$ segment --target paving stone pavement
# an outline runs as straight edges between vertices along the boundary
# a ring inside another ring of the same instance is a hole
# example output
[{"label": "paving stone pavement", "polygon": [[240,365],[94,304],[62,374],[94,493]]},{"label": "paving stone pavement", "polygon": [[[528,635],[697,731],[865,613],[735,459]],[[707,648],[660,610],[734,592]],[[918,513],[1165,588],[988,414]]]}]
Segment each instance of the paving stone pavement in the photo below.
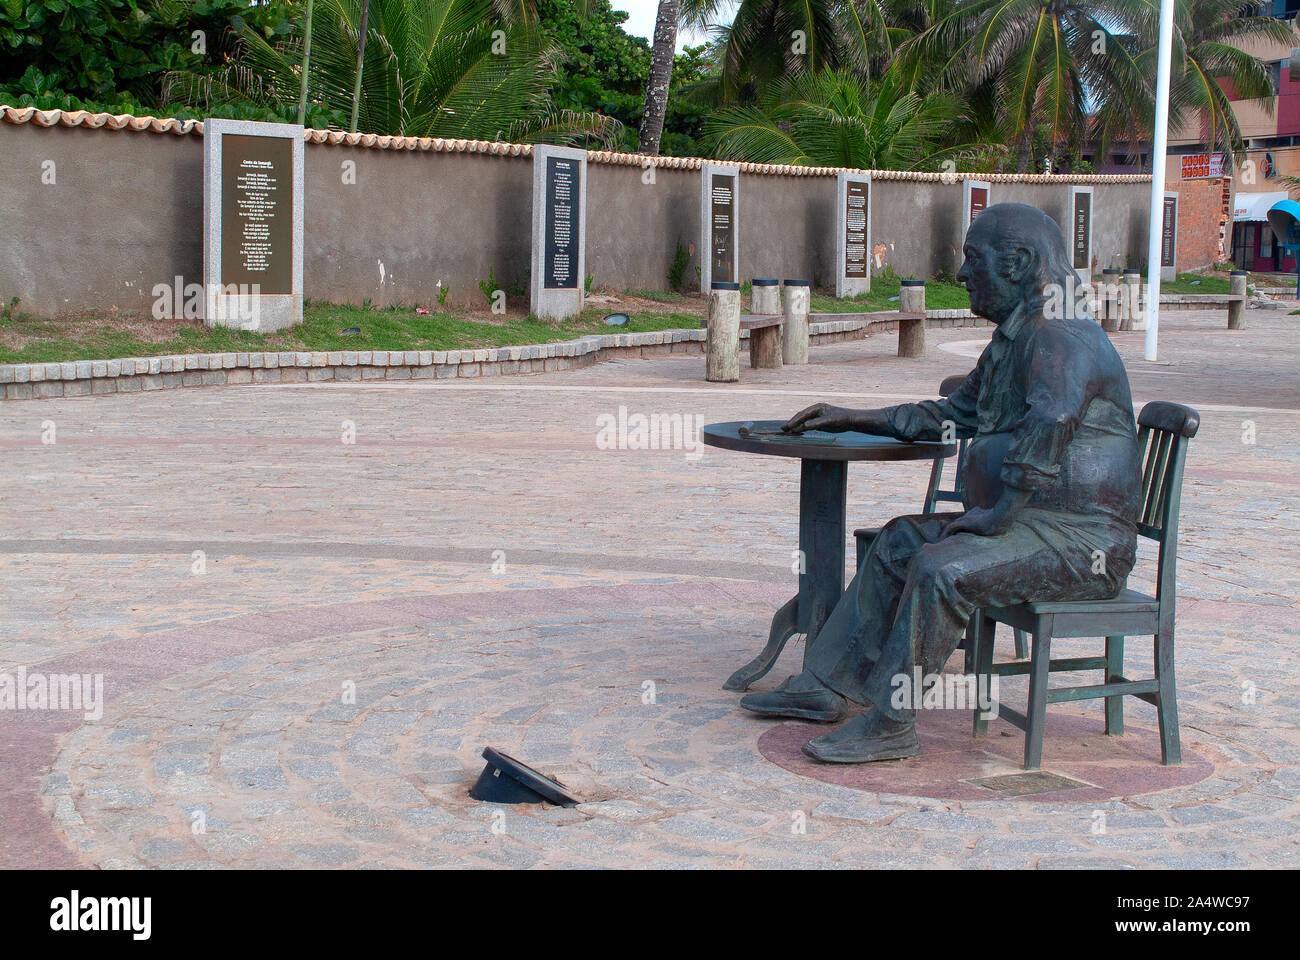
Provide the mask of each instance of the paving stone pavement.
[{"label": "paving stone pavement", "polygon": [[[0,408],[5,525],[0,534],[0,673],[103,674],[106,702],[97,720],[71,710],[0,710],[0,865],[132,867],[778,867],[1246,867],[1295,865],[1300,848],[1300,671],[1296,657],[1300,396],[1294,317],[1252,310],[1247,331],[1225,331],[1221,313],[1165,315],[1159,364],[1141,360],[1141,333],[1117,335],[1139,402],[1166,398],[1198,406],[1204,420],[1187,468],[1179,562],[1178,673],[1184,747],[1213,766],[1199,783],[1099,800],[957,799],[860,790],[799,775],[765,759],[757,744],[770,725],[744,713],[719,684],[761,645],[772,610],[793,591],[798,464],[719,451],[601,449],[596,418],[617,413],[680,414],[709,421],[784,417],[820,397],[862,407],[930,396],[941,377],[970,369],[987,330],[932,330],[925,360],[896,359],[892,334],[815,349],[810,366],[743,372],[740,385],[705,384],[700,356],[608,363],[579,371],[476,382],[263,386],[24,402]],[[574,808],[481,805],[465,795],[491,744],[559,776],[586,801]],[[850,522],[873,525],[919,505],[927,469],[905,463],[850,466]],[[1133,730],[1154,725],[1151,708],[1131,700]],[[1149,588],[1154,559],[1148,550],[1132,584]],[[760,688],[798,668],[795,647]],[[1061,707],[1097,724],[1100,709]],[[993,761],[984,776],[1017,771]]]}]

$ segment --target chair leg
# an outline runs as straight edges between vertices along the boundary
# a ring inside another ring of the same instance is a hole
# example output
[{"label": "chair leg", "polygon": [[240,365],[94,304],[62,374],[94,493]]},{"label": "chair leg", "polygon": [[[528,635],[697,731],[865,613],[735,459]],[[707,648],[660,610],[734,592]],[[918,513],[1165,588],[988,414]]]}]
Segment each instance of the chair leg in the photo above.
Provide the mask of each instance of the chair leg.
[{"label": "chair leg", "polygon": [[[1121,635],[1112,635],[1105,638],[1106,662],[1106,682],[1118,681],[1123,675],[1124,667],[1124,651],[1125,637]],[[1124,731],[1124,720],[1123,695],[1105,697],[1105,727],[1107,735],[1122,735]]]},{"label": "chair leg", "polygon": [[1046,717],[1046,700],[1050,671],[1050,646],[1055,619],[1050,616],[1040,616],[1033,634],[1028,705],[1026,710],[1027,728],[1025,735],[1024,770],[1036,770],[1041,767],[1042,747]]},{"label": "chair leg", "polygon": [[1174,646],[1173,629],[1171,625],[1155,637],[1155,662],[1159,701],[1157,705],[1163,765],[1181,765],[1181,754],[1174,665]]},{"label": "chair leg", "polygon": [[[966,634],[968,644],[967,657],[975,672],[977,689],[990,689],[993,655],[993,637],[996,625],[993,621],[985,617],[982,611],[976,610],[968,625]],[[974,713],[973,734],[978,736],[987,733],[988,719],[977,705]]]},{"label": "chair leg", "polygon": [[1015,654],[1017,660],[1022,660],[1028,658],[1028,643],[1025,631],[1018,629],[1014,629],[1014,634]]}]

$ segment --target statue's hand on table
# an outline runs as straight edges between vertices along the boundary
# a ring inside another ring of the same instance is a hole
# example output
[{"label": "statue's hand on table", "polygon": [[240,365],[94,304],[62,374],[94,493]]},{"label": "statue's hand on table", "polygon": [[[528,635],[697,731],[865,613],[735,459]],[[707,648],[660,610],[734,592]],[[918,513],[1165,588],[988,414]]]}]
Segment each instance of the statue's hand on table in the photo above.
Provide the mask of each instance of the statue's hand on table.
[{"label": "statue's hand on table", "polygon": [[885,425],[884,419],[878,415],[878,411],[866,410],[854,410],[835,406],[825,403],[816,403],[799,412],[780,427],[784,432],[798,433],[808,430],[817,430],[829,432],[842,432],[854,430],[869,433],[881,433]]}]

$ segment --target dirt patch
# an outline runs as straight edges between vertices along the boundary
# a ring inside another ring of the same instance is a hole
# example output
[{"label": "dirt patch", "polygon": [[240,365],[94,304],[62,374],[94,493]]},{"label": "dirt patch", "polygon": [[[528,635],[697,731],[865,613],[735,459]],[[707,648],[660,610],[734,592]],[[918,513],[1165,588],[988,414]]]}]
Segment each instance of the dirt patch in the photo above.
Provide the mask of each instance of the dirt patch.
[{"label": "dirt patch", "polygon": [[40,319],[23,316],[0,325],[0,345],[8,349],[19,350],[31,343],[60,339],[82,340],[119,335],[125,335],[144,342],[159,343],[175,339],[181,329],[204,330],[204,323],[199,320],[161,320],[129,316],[85,316],[54,319]]}]

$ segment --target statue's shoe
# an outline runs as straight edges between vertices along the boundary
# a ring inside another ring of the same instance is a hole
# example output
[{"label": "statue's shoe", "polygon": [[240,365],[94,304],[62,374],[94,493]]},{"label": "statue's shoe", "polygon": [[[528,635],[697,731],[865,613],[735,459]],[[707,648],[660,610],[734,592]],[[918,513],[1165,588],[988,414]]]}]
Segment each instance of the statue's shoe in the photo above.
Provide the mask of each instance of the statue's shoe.
[{"label": "statue's shoe", "polygon": [[772,691],[746,694],[739,702],[743,708],[764,716],[789,718],[825,722],[837,722],[847,716],[847,704],[844,698],[830,689],[824,687],[814,690],[800,691],[785,689],[791,681],[787,680],[780,688]]},{"label": "statue's shoe", "polygon": [[856,717],[845,725],[805,744],[802,751],[814,759],[826,763],[863,763],[904,758],[919,755],[920,743],[914,724],[891,723],[870,711]]}]

